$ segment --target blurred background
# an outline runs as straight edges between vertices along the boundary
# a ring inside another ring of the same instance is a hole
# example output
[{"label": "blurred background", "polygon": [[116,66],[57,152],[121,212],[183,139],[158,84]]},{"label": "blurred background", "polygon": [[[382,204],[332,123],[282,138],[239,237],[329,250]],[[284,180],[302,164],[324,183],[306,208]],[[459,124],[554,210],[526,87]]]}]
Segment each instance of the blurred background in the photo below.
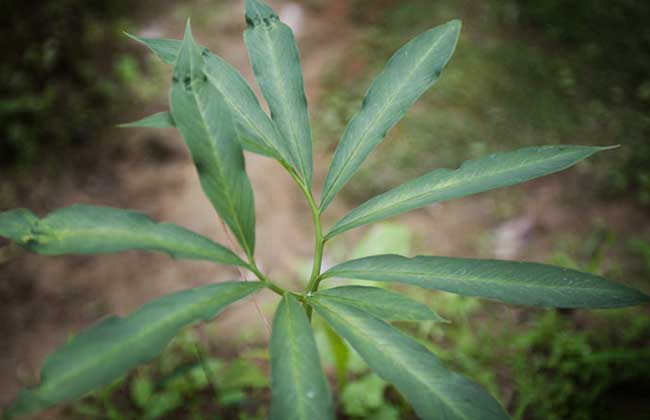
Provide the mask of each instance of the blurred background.
[{"label": "blurred background", "polygon": [[[436,86],[423,96],[358,172],[325,215],[326,227],[367,198],[438,167],[455,167],[465,160],[524,146],[550,144],[623,145],[564,172],[519,186],[432,206],[376,226],[353,231],[331,242],[324,258],[327,266],[347,258],[388,252],[528,260],[556,264],[597,273],[650,293],[650,25],[650,3],[642,1],[422,0],[279,0],[270,2],[298,34],[315,139],[315,188],[318,195],[332,154],[349,118],[355,113],[371,81],[395,50],[419,32],[457,17],[465,22],[456,53]],[[26,206],[41,214],[78,202],[138,209],[157,219],[178,223],[228,244],[228,238],[202,193],[184,145],[175,130],[120,129],[115,126],[166,109],[171,70],[121,32],[151,37],[181,38],[185,18],[192,17],[196,39],[233,64],[254,85],[243,40],[243,2],[239,0],[146,1],[6,0],[1,3],[0,120],[0,210]],[[647,307],[612,311],[536,310],[405,288],[415,298],[431,305],[453,324],[398,324],[456,369],[465,373],[493,392],[516,419],[650,419],[650,312]],[[239,279],[237,270],[199,262],[172,261],[165,256],[134,252],[112,256],[47,258],[16,253],[5,246],[0,252],[0,405],[13,399],[20,386],[37,383],[41,360],[72,334],[111,313],[125,315],[161,294],[216,281]],[[207,325],[187,330],[154,362],[81,401],[48,412],[37,418],[184,419],[265,419],[269,399],[267,329],[252,300],[246,300]],[[309,211],[291,180],[273,161],[247,154],[247,167],[256,191],[258,262],[273,278],[289,288],[301,288],[311,263],[312,232]],[[365,366],[350,350],[317,320],[316,334],[327,371],[338,396],[338,413],[344,419],[415,419],[403,398]],[[255,302],[270,320],[276,301],[271,294],[260,294]],[[205,355],[203,369],[196,354]]]}]

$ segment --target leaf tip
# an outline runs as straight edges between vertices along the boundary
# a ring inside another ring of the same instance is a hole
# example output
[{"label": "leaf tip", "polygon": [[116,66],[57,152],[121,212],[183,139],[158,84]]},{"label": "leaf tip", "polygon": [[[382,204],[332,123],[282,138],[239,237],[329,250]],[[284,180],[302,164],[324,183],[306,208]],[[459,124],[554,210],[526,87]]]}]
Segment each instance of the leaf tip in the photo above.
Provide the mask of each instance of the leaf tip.
[{"label": "leaf tip", "polygon": [[277,16],[273,10],[269,5],[262,1],[258,0],[245,0],[245,16],[247,25],[250,27],[256,26],[258,22],[266,20],[270,18],[277,18]]},{"label": "leaf tip", "polygon": [[457,31],[460,31],[462,28],[463,23],[461,19],[453,19],[447,23],[448,26]]},{"label": "leaf tip", "polygon": [[130,33],[125,30],[121,33],[125,36],[141,44],[145,44],[146,46],[146,39],[140,36],[133,34]]},{"label": "leaf tip", "polygon": [[604,151],[617,149],[622,147],[622,145],[620,144],[614,144],[616,145],[604,146],[599,148],[599,151]]},{"label": "leaf tip", "polygon": [[184,40],[193,41],[193,38],[191,26],[191,18],[189,17],[187,17],[185,26],[184,39]]},{"label": "leaf tip", "polygon": [[27,236],[38,219],[30,210],[20,208],[4,212],[0,212],[0,237],[11,239],[21,244],[26,236]]}]

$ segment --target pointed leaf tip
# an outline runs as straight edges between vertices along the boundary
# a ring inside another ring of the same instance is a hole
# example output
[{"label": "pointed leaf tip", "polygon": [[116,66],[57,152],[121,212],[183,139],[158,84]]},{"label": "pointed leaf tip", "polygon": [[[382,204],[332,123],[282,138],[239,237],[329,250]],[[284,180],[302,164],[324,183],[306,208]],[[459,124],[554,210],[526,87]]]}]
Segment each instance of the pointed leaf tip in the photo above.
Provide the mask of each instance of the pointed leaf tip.
[{"label": "pointed leaf tip", "polygon": [[127,123],[120,124],[116,127],[123,128],[156,128],[160,129],[169,128],[175,128],[175,123],[170,113],[166,111],[153,114],[136,121]]},{"label": "pointed leaf tip", "polygon": [[371,85],[359,111],[349,123],[334,153],[321,195],[321,211],[325,210],[339,191],[343,188],[369,155],[384,139],[387,134],[402,118],[419,97],[427,90],[436,83],[455,50],[460,32],[460,21],[454,20],[428,30],[414,38],[402,47],[393,55],[384,68]]},{"label": "pointed leaf tip", "polygon": [[616,145],[604,146],[599,149],[602,151],[604,151],[617,149],[623,146],[620,144],[614,144]]},{"label": "pointed leaf tip", "polygon": [[186,21],[185,27],[184,38],[185,40],[194,41],[192,33],[191,24],[191,19],[189,16]]},{"label": "pointed leaf tip", "polygon": [[450,21],[446,24],[452,27],[457,29],[459,32],[461,29],[463,24],[461,19],[454,19]]},{"label": "pointed leaf tip", "polygon": [[34,225],[37,223],[38,219],[32,212],[26,209],[15,209],[0,213],[0,236],[14,241],[19,242],[25,238],[28,237]]},{"label": "pointed leaf tip", "polygon": [[277,16],[273,9],[269,5],[262,1],[258,0],[245,0],[245,13],[248,24],[253,24],[253,21],[248,22],[249,20],[253,20],[255,18],[259,19],[268,18],[273,16]]}]

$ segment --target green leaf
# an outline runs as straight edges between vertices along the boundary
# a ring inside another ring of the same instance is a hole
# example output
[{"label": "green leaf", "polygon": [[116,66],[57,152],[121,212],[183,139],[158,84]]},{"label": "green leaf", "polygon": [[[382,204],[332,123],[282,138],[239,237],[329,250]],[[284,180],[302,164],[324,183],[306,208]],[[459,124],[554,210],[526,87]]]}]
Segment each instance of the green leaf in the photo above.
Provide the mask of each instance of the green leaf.
[{"label": "green leaf", "polygon": [[119,127],[126,128],[156,128],[160,129],[169,128],[175,128],[175,123],[170,113],[168,112],[159,112],[134,122],[122,124],[119,125]]},{"label": "green leaf", "polygon": [[205,260],[246,267],[245,263],[230,250],[200,235],[182,227],[173,224],[157,223],[144,214],[138,212],[107,207],[77,205],[55,211],[41,219],[37,218],[30,210],[18,209],[0,213],[0,237],[9,238],[30,251],[41,255],[90,254],[103,254],[134,250],[143,250],[164,252],[175,258]]},{"label": "green leaf", "polygon": [[376,418],[374,415],[376,411],[387,404],[384,396],[388,383],[376,375],[371,373],[353,381],[342,390],[340,398],[342,407],[345,414],[352,417],[369,418]]},{"label": "green leaf", "polygon": [[426,306],[405,296],[381,288],[361,286],[343,286],[334,288],[322,290],[314,294],[312,299],[317,301],[319,300],[332,301],[355,307],[373,315],[378,318],[388,320],[411,321],[418,321],[431,320],[439,322],[447,322],[442,317]]},{"label": "green leaf", "polygon": [[248,388],[253,389],[259,389],[268,388],[269,384],[268,377],[264,374],[256,363],[243,359],[237,359],[229,365],[227,369],[218,377],[218,387],[224,390],[238,389],[241,390]]},{"label": "green leaf", "polygon": [[309,321],[304,310],[294,297],[287,294],[280,303],[275,316],[270,346],[272,384],[271,388],[272,398],[270,412],[270,418],[280,420],[303,420],[334,419],[333,404],[328,384],[320,363],[318,352]]},{"label": "green leaf", "polygon": [[161,38],[161,39],[139,37],[125,32],[125,35],[136,41],[145,45],[157,56],[165,63],[173,65],[175,64],[181,47],[182,41],[178,40]]},{"label": "green leaf", "polygon": [[337,193],[349,180],[376,146],[383,140],[389,130],[397,123],[416,100],[435,83],[454,51],[459,37],[462,22],[454,20],[434,28],[418,36],[399,49],[388,62],[381,74],[374,80],[365,98],[361,109],[350,122],[335,152],[325,183],[321,199],[321,210],[325,209]]},{"label": "green leaf", "polygon": [[213,319],[228,305],[262,288],[262,284],[258,282],[230,282],[218,284],[213,284],[168,295],[150,302],[126,318],[111,317],[81,333],[48,357],[41,371],[41,383],[33,389],[23,389],[17,399],[5,413],[9,417],[26,415],[40,411],[48,407],[83,396],[91,390],[110,383],[137,365],[148,362],[158,355],[169,341],[177,334],[180,329],[197,321],[207,321]]},{"label": "green leaf", "polygon": [[571,308],[607,308],[631,306],[650,301],[650,297],[640,292],[598,276],[565,268],[535,263],[457,258],[422,256],[408,258],[396,255],[380,255],[344,262],[323,274],[324,278],[338,277],[404,283],[436,290],[441,290],[462,295],[483,297],[508,303],[544,307]]},{"label": "green leaf", "polygon": [[436,170],[371,199],[349,213],[335,224],[326,237],[329,238],[358,226],[375,222],[434,203],[516,184],[563,170],[596,153],[611,148],[605,147],[571,146],[544,146],[519,149],[512,152],[494,154],[480,159],[468,161],[456,170],[442,169]]},{"label": "green leaf", "polygon": [[3,237],[14,240],[20,244],[27,242],[20,239],[30,234],[33,227],[38,222],[38,218],[28,209],[15,209],[10,211],[0,212],[0,237]]},{"label": "green leaf", "polygon": [[342,303],[323,299],[310,299],[309,302],[316,310],[333,328],[336,332],[343,336],[378,375],[395,386],[412,405],[418,415],[424,419],[464,419],[468,420],[481,419],[487,420],[508,418],[501,405],[479,386],[461,375],[450,371],[428,350],[423,346],[386,323],[360,310]]},{"label": "green leaf", "polygon": [[[221,94],[228,107],[235,122],[241,144],[246,150],[276,159],[286,164],[292,163],[292,159],[283,139],[276,126],[262,109],[254,92],[238,71],[218,56],[204,49],[203,54],[205,66],[204,72],[210,82]],[[157,39],[145,38],[129,35],[133,39],[147,46],[160,58],[169,65],[175,63],[183,41],[171,39]]]},{"label": "green leaf", "polygon": [[322,325],[329,348],[329,354],[331,355],[336,372],[336,376],[339,390],[343,390],[346,386],[347,382],[347,377],[349,369],[350,355],[350,350],[347,343],[335,332],[327,324],[323,323]]},{"label": "green leaf", "polygon": [[293,34],[290,28],[282,22],[270,7],[260,0],[246,0],[246,21],[248,26],[244,34],[244,39],[258,84],[269,106],[273,120],[286,141],[297,170],[304,180],[307,186],[311,186],[312,172],[312,148],[311,131],[299,54]]},{"label": "green leaf", "polygon": [[231,114],[218,90],[209,83],[204,73],[204,62],[201,49],[193,40],[188,22],[185,38],[175,66],[170,98],[172,116],[185,140],[194,161],[203,190],[215,208],[249,256],[253,254],[255,245],[255,213],[253,193],[245,168],[243,153],[238,141]]}]

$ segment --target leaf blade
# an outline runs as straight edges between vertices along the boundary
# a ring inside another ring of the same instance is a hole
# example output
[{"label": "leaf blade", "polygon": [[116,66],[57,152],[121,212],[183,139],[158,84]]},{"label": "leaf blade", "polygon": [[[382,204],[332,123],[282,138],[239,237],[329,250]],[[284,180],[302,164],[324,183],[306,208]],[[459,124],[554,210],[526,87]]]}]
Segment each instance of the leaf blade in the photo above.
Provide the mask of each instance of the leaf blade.
[{"label": "leaf blade", "polygon": [[175,123],[171,114],[167,111],[153,114],[136,121],[122,124],[118,125],[118,127],[127,128],[155,128],[160,129],[173,128],[175,127]]},{"label": "leaf blade", "polygon": [[328,239],[343,232],[366,224],[373,223],[431,204],[516,184],[563,170],[598,152],[611,149],[608,147],[568,146],[542,146],[519,149],[515,151],[495,154],[480,159],[467,161],[455,170],[443,169],[435,170],[423,176],[410,181],[367,201],[346,215],[334,225],[326,237]]},{"label": "leaf blade", "polygon": [[243,152],[239,143],[231,115],[221,94],[208,82],[204,72],[204,63],[201,49],[194,43],[188,21],[185,39],[177,59],[170,95],[171,113],[189,149],[196,167],[203,190],[217,212],[229,227],[248,256],[253,254],[255,246],[255,211],[252,187],[246,173]]},{"label": "leaf blade", "polygon": [[83,255],[112,253],[133,250],[144,250],[164,252],[175,258],[205,260],[244,267],[248,266],[240,258],[227,248],[207,238],[180,226],[164,223],[157,223],[143,213],[107,207],[79,205],[54,211],[42,219],[37,218],[30,210],[20,209],[0,213],[0,236],[8,238],[30,251],[42,255],[55,255],[78,254]]},{"label": "leaf blade", "polygon": [[311,131],[299,54],[293,34],[290,28],[282,22],[271,8],[260,0],[246,0],[246,21],[248,26],[244,33],[244,40],[257,81],[271,112],[272,118],[286,142],[296,168],[308,187],[311,186],[313,168]]},{"label": "leaf blade", "polygon": [[[276,159],[286,164],[292,163],[290,155],[275,125],[262,109],[255,94],[238,70],[226,62],[217,55],[204,48],[203,53],[205,64],[204,71],[209,81],[221,94],[228,106],[235,121],[239,137],[239,141],[246,150]],[[175,64],[177,58],[183,41],[174,39],[161,39],[145,38],[129,35],[133,39],[145,45],[166,64]]]},{"label": "leaf blade", "polygon": [[309,420],[330,419],[334,418],[333,404],[328,384],[320,363],[320,359],[309,321],[304,310],[294,297],[285,294],[276,312],[270,346],[272,383],[271,387],[272,397],[270,412],[270,419],[287,420]]},{"label": "leaf blade", "polygon": [[125,35],[133,40],[146,46],[159,58],[165,63],[173,65],[177,61],[178,53],[181,47],[182,41],[173,39],[161,38],[149,38],[137,36],[126,32],[124,32]]},{"label": "leaf blade", "polygon": [[422,419],[507,419],[508,417],[499,403],[479,386],[461,375],[450,371],[425,347],[384,322],[358,309],[336,302],[310,299],[309,301],[320,315],[328,322],[337,333],[344,337],[378,375],[393,384],[407,399]]},{"label": "leaf blade", "polygon": [[40,386],[32,389],[23,389],[16,400],[4,415],[11,417],[34,413],[59,403],[77,398],[98,387],[110,383],[132,368],[153,359],[176,334],[180,329],[197,321],[213,319],[228,305],[262,288],[263,284],[255,282],[231,282],[210,285],[171,294],[150,302],[126,318],[109,318],[79,334],[51,355],[42,366]]},{"label": "leaf blade", "polygon": [[456,19],[445,24],[435,27],[414,38],[396,52],[387,63],[384,69],[372,83],[365,98],[361,109],[350,121],[336,150],[327,175],[321,198],[321,209],[325,210],[335,196],[349,180],[376,146],[383,140],[389,130],[400,120],[415,101],[435,83],[454,52],[460,33],[461,23]]},{"label": "leaf blade", "polygon": [[323,278],[339,277],[379,281],[389,281],[402,283],[469,296],[476,296],[508,303],[544,307],[571,308],[609,308],[630,306],[648,302],[649,297],[640,292],[598,276],[569,269],[542,264],[510,261],[423,256],[408,258],[396,255],[378,255],[345,262],[324,273]]},{"label": "leaf blade", "polygon": [[323,299],[328,301],[332,301],[351,306],[369,313],[378,318],[386,320],[407,321],[421,321],[430,320],[438,322],[447,322],[434,311],[425,305],[400,294],[392,292],[382,288],[362,286],[343,286],[335,288],[327,289],[316,292],[311,299],[318,300]]}]

